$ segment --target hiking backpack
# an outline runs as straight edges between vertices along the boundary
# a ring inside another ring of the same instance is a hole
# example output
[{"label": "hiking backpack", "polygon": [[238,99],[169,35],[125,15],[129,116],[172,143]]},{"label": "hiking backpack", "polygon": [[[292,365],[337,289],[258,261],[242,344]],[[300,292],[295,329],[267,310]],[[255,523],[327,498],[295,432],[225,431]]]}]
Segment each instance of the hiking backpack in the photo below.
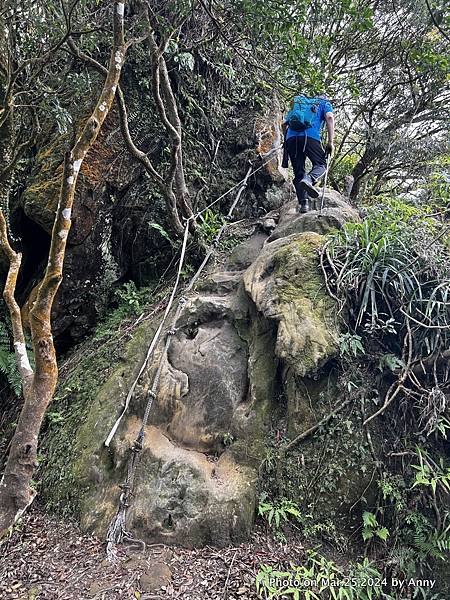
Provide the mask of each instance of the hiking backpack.
[{"label": "hiking backpack", "polygon": [[293,102],[292,108],[288,113],[286,117],[286,121],[288,124],[290,129],[297,131],[304,131],[312,126],[320,105],[321,100],[317,98],[308,98],[304,96],[295,96]]}]

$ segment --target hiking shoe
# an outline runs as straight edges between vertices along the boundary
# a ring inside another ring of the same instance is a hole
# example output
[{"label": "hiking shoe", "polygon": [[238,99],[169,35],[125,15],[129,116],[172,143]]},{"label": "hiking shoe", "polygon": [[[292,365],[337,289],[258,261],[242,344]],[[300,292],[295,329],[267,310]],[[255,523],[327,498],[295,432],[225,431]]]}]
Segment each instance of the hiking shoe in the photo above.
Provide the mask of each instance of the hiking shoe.
[{"label": "hiking shoe", "polygon": [[305,175],[305,176],[300,182],[300,188],[306,191],[311,198],[317,198],[319,195],[319,193],[314,187],[313,181],[309,175]]},{"label": "hiking shoe", "polygon": [[299,207],[298,212],[302,214],[305,213],[307,213],[309,210],[309,203],[308,201],[304,201],[299,204]]}]

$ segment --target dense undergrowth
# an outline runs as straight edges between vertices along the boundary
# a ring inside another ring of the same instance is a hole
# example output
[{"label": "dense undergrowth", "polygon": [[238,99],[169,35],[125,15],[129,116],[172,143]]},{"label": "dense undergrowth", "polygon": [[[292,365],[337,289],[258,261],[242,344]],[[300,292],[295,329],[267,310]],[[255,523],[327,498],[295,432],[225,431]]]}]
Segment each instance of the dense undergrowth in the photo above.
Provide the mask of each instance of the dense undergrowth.
[{"label": "dense undergrowth", "polygon": [[[308,447],[295,448],[285,459],[282,487],[276,477],[276,462],[284,442],[279,440],[270,442],[264,466],[265,484],[258,512],[273,527],[277,538],[294,533],[316,547],[303,564],[290,569],[262,567],[258,583],[262,596],[317,599],[417,598],[443,600],[450,589],[444,573],[450,550],[450,465],[449,456],[450,412],[449,408],[450,270],[449,232],[445,207],[438,210],[411,204],[399,198],[385,198],[366,207],[364,221],[345,225],[343,229],[329,236],[322,250],[322,266],[329,293],[337,300],[343,332],[340,339],[340,353],[331,396],[351,400],[350,408],[321,428],[305,444],[315,444],[321,457],[310,475],[302,478],[297,467]],[[324,517],[327,495],[340,493],[341,467],[355,479],[365,463],[370,464],[373,471],[370,483],[358,503],[344,519],[335,514]],[[355,556],[349,563],[324,557]],[[322,469],[328,454],[337,458]],[[397,581],[406,581],[406,587],[400,591]],[[436,582],[431,590],[427,577]],[[280,420],[273,430],[279,431]],[[365,558],[359,558],[362,547]]]}]

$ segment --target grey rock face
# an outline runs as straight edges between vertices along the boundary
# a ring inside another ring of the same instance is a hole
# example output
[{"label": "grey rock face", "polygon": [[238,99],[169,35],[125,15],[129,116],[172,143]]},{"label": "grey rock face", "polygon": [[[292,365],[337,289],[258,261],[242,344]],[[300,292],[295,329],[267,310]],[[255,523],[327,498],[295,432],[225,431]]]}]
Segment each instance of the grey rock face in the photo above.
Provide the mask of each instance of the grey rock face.
[{"label": "grey rock face", "polygon": [[316,201],[313,209],[306,213],[300,215],[297,211],[298,202],[294,200],[287,202],[280,211],[280,219],[278,225],[271,234],[267,241],[268,242],[288,236],[292,234],[308,231],[314,232],[324,235],[335,229],[341,229],[346,222],[360,220],[358,211],[351,207],[342,197],[339,193],[333,190],[326,189],[324,197],[324,208],[320,212],[320,207],[321,195]]},{"label": "grey rock face", "polygon": [[[88,417],[77,432],[77,451],[74,468],[76,484],[83,488],[82,526],[104,536],[109,523],[115,514],[131,446],[139,430],[149,387],[160,360],[163,366],[158,394],[153,404],[140,457],[127,526],[134,536],[147,541],[196,546],[206,544],[226,545],[244,540],[250,532],[255,514],[259,470],[264,459],[270,420],[276,405],[276,388],[281,389],[287,399],[287,413],[291,435],[307,429],[316,419],[310,408],[319,401],[313,396],[327,388],[326,379],[322,380],[321,370],[336,354],[339,325],[336,321],[334,301],[327,295],[318,261],[318,251],[324,239],[317,233],[320,216],[311,212],[307,219],[292,219],[292,204],[282,207],[275,240],[257,231],[247,240],[234,249],[222,270],[209,273],[189,296],[187,304],[177,324],[168,355],[164,356],[161,343],[137,389],[137,393],[107,453],[101,444],[121,409],[121,404],[145,353],[157,324],[142,323],[135,331],[134,338],[124,350],[124,360],[105,383],[90,407]],[[340,223],[358,216],[336,195],[330,194],[326,216],[329,228],[333,219]],[[360,492],[360,481],[356,490],[349,484],[348,498]]]}]

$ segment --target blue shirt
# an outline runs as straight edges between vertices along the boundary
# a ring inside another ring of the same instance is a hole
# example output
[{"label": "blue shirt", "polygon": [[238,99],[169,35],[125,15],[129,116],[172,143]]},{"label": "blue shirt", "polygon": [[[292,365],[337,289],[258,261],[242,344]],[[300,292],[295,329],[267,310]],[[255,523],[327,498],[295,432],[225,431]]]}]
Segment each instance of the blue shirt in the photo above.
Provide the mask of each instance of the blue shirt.
[{"label": "blue shirt", "polygon": [[329,112],[334,112],[331,104],[328,100],[322,99],[319,106],[317,113],[315,115],[312,127],[311,127],[304,131],[300,131],[292,130],[288,127],[286,139],[297,136],[306,136],[321,141],[321,130],[323,125],[325,121],[325,114]]}]

